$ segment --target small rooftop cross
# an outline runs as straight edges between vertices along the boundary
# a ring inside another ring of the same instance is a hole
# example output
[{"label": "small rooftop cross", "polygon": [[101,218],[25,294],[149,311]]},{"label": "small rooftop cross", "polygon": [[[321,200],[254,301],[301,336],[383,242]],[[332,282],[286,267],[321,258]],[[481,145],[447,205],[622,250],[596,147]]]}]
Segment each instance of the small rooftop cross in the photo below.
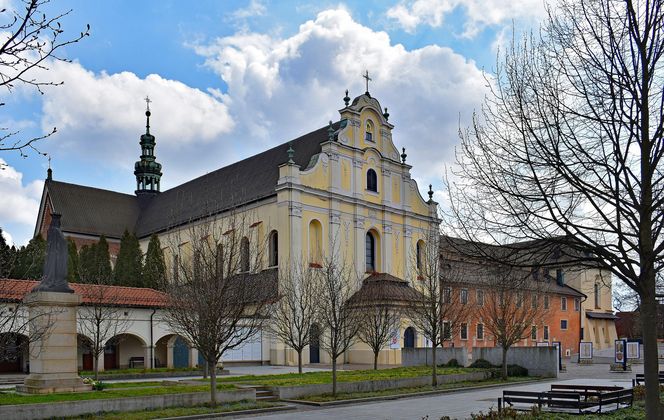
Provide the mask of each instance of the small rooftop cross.
[{"label": "small rooftop cross", "polygon": [[365,79],[366,87],[366,93],[369,93],[369,87],[368,89],[369,83],[369,81],[373,80],[369,77],[369,75],[368,70],[365,70],[365,74],[364,74],[361,76]]},{"label": "small rooftop cross", "polygon": [[144,100],[145,100],[146,104],[146,110],[149,111],[150,111],[150,105],[148,105],[152,102],[149,98],[149,96],[146,96]]}]

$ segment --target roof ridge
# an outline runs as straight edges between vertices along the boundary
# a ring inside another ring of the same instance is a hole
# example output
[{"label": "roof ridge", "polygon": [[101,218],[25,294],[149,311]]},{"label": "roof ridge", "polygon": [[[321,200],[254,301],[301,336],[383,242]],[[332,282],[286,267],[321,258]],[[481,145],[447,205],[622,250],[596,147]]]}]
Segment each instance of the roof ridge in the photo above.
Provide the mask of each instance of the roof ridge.
[{"label": "roof ridge", "polygon": [[45,184],[63,184],[69,186],[84,188],[89,189],[117,194],[125,196],[132,198],[136,198],[136,196],[132,194],[117,191],[91,186],[71,183],[62,181],[52,180],[48,180]]}]

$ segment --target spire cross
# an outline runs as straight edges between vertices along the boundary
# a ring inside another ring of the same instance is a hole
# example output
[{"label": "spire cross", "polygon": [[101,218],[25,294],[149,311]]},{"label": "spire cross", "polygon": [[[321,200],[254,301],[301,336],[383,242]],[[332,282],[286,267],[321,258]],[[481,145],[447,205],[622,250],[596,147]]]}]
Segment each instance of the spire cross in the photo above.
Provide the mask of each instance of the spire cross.
[{"label": "spire cross", "polygon": [[149,98],[149,96],[146,96],[145,99],[147,110],[148,111],[150,111],[150,103],[152,102]]},{"label": "spire cross", "polygon": [[52,156],[48,155],[48,169],[51,169],[51,157]]},{"label": "spire cross", "polygon": [[368,70],[365,70],[365,74],[362,75],[362,76],[365,80],[366,86],[366,90],[367,94],[369,91],[369,87],[368,89],[369,83],[369,81],[372,81],[372,77],[371,79],[369,76]]}]

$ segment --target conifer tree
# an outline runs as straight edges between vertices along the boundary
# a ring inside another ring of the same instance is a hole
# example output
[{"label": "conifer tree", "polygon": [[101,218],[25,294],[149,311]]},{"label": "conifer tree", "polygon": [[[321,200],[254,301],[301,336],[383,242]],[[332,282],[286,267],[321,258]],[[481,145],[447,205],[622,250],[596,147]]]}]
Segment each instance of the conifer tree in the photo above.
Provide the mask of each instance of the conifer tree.
[{"label": "conifer tree", "polygon": [[114,272],[114,283],[117,285],[137,287],[143,287],[142,274],[142,253],[137,238],[126,230],[125,231],[121,240],[120,249],[117,259]]},{"label": "conifer tree", "polygon": [[153,234],[150,239],[145,259],[143,270],[143,286],[151,288],[158,289],[164,280],[166,275],[166,269],[164,256],[160,241],[156,234]]},{"label": "conifer tree", "polygon": [[42,238],[41,233],[29,241],[28,245],[22,247],[18,250],[15,263],[11,273],[11,278],[22,279],[27,279],[40,280],[43,274],[43,267],[45,259],[46,247],[46,241]]},{"label": "conifer tree", "polygon": [[68,241],[68,267],[67,282],[80,282],[79,265],[79,259],[76,245],[74,241],[70,238]]},{"label": "conifer tree", "polygon": [[81,283],[91,283],[91,276],[94,271],[95,260],[96,250],[96,243],[91,245],[85,245],[80,249],[79,254],[79,275]]},{"label": "conifer tree", "polygon": [[10,274],[12,270],[13,264],[14,255],[13,248],[8,245],[2,233],[2,228],[0,228],[0,278],[7,278]]},{"label": "conifer tree", "polygon": [[94,260],[95,260],[97,280],[92,281],[99,284],[107,284],[111,282],[112,278],[112,271],[108,244],[104,235],[102,235],[96,247]]}]

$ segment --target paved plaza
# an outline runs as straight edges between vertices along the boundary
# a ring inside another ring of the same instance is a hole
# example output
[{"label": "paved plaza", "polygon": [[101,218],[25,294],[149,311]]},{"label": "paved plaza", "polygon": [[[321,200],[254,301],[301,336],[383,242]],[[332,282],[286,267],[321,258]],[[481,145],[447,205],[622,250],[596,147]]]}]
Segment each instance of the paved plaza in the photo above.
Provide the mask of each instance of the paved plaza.
[{"label": "paved plaza", "polygon": [[502,389],[524,390],[529,391],[548,390],[551,383],[631,386],[631,381],[635,373],[643,373],[643,365],[634,365],[632,373],[610,373],[608,364],[586,365],[568,364],[568,372],[561,373],[558,379],[523,385],[515,385],[478,390],[473,390],[428,396],[405,398],[393,400],[346,405],[321,408],[308,406],[298,406],[297,410],[282,413],[266,414],[259,417],[274,420],[309,419],[328,419],[332,420],[353,419],[357,420],[382,419],[423,419],[434,420],[446,415],[452,418],[464,419],[480,411],[487,411],[492,407],[496,407],[498,397],[502,395]]}]

